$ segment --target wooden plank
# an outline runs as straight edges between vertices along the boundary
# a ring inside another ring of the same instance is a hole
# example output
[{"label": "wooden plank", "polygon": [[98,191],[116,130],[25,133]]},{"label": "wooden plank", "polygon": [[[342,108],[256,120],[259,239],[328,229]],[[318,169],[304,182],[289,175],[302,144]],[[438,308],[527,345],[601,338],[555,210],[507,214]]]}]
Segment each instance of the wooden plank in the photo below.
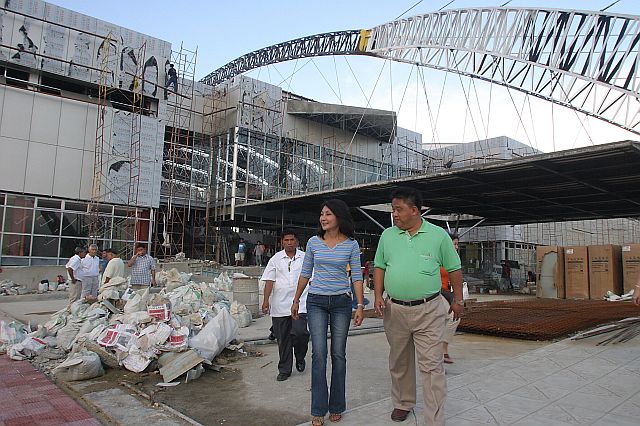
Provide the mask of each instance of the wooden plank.
[{"label": "wooden plank", "polygon": [[170,382],[188,371],[204,361],[194,350],[189,350],[178,354],[178,356],[172,359],[166,361],[165,365],[160,368],[160,372],[165,382]]}]

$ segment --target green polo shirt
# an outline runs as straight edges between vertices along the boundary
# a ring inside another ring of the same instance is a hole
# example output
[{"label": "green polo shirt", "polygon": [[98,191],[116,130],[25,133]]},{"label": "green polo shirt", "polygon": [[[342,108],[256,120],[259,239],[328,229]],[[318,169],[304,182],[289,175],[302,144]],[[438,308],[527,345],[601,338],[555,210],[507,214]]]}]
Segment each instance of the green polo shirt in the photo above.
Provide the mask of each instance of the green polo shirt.
[{"label": "green polo shirt", "polygon": [[395,226],[387,229],[383,232],[379,241],[374,261],[375,267],[385,270],[384,287],[390,297],[401,300],[417,300],[431,295],[440,291],[441,287],[440,268],[441,264],[449,272],[461,269],[461,262],[448,233],[443,229],[424,220],[421,227],[413,236]]}]

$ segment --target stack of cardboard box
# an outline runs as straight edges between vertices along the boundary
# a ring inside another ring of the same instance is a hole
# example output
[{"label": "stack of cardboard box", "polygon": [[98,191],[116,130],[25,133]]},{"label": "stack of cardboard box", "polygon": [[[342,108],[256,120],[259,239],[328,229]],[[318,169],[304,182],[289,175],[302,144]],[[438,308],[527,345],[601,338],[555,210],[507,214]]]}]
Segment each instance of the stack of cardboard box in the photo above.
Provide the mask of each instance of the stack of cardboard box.
[{"label": "stack of cardboard box", "polygon": [[564,248],[565,270],[566,299],[588,299],[590,295],[589,288],[589,266],[588,247],[584,246],[572,246]]},{"label": "stack of cardboard box", "polygon": [[617,245],[597,245],[593,246],[589,246],[589,289],[590,299],[596,300],[601,299],[610,291],[618,295],[622,294],[622,270],[621,247]]},{"label": "stack of cardboard box", "polygon": [[[538,297],[564,298],[571,299],[601,299],[610,291],[618,295],[628,292],[632,289],[640,277],[640,244],[634,244],[625,246],[611,245],[575,246],[562,247],[556,246],[537,246]],[[543,267],[543,262],[556,262],[552,267]],[[543,276],[542,270],[546,274],[550,276]],[[553,270],[553,274],[548,273]],[[553,285],[548,284],[553,281]]]},{"label": "stack of cardboard box", "polygon": [[622,246],[623,281],[623,287],[624,293],[631,291],[638,282],[640,274],[640,244],[631,244],[629,245]]}]

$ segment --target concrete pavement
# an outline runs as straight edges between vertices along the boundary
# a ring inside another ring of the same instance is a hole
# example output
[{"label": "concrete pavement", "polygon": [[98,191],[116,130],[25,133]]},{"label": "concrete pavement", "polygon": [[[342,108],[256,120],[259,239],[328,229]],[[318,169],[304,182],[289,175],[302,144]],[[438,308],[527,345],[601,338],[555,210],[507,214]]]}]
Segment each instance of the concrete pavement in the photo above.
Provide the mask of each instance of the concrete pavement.
[{"label": "concrete pavement", "polygon": [[[637,424],[640,413],[640,339],[617,345],[597,346],[598,338],[574,342],[566,340],[550,344],[467,334],[456,335],[449,352],[457,363],[446,366],[449,386],[449,396],[446,407],[447,425],[505,424],[524,425],[574,425],[578,424],[617,425]],[[261,346],[262,358],[249,358],[233,363],[233,376],[222,376],[209,373],[191,384],[165,391],[170,396],[164,402],[203,423],[210,424],[211,411],[191,412],[193,395],[205,395],[212,386],[226,388],[224,382],[229,380],[235,393],[226,400],[221,397],[229,392],[210,395],[226,424],[262,424],[259,418],[229,417],[223,413],[268,413],[285,425],[297,424],[308,419],[311,363],[310,352],[307,356],[308,369],[302,374],[295,372],[287,382],[276,382],[277,345]],[[348,409],[340,425],[380,425],[395,424],[389,418],[392,407],[389,397],[390,386],[387,365],[388,346],[384,334],[374,332],[380,330],[381,319],[367,318],[362,328],[368,335],[351,335],[348,342],[347,397]],[[21,320],[48,319],[47,313],[66,306],[66,299],[52,299],[47,295],[22,296],[16,301],[0,298],[0,310],[11,311]],[[271,319],[265,316],[255,320],[250,327],[240,329],[240,339],[265,344]],[[109,411],[109,404],[128,393],[98,387],[82,389],[95,396],[96,401],[88,401],[98,410]],[[420,404],[405,424],[423,424],[421,408]],[[131,406],[124,411],[137,411],[135,397],[129,395]],[[179,398],[182,393],[190,395],[183,401]]]},{"label": "concrete pavement", "polygon": [[[448,426],[494,425],[545,426],[592,425],[605,426],[609,425],[632,426],[640,424],[640,343],[637,339],[626,343],[603,346],[595,345],[602,337],[575,342],[568,339],[524,353],[511,359],[502,360],[448,378],[448,397],[445,408]],[[346,412],[340,424],[346,426],[378,426],[399,424],[389,420],[393,407],[389,397],[379,401],[357,407]],[[423,425],[422,406],[421,401],[405,423]]]}]

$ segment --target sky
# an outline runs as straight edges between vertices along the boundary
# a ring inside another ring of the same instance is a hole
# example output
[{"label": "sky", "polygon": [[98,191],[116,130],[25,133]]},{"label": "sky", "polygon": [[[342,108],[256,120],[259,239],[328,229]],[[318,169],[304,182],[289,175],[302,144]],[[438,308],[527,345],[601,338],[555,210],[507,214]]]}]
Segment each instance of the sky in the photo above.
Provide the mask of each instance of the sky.
[{"label": "sky", "polygon": [[[496,136],[507,136],[546,152],[630,139],[640,140],[639,136],[611,125],[514,90],[452,74],[413,66],[376,58],[332,56],[281,63],[250,71],[247,75],[280,86],[284,89],[318,101],[391,110],[398,112],[398,125],[422,134],[423,143],[441,144],[460,143]],[[401,0],[325,0],[321,1],[279,0],[248,0],[232,2],[196,0],[185,1],[147,0],[50,0],[48,2],[171,42],[175,51],[181,45],[190,50],[197,50],[196,78],[200,78],[238,57],[257,49],[304,36],[333,31],[369,28],[403,17],[431,12],[441,9],[499,6],[508,0],[465,1],[455,0],[448,6],[449,0],[433,1]],[[508,7],[550,7],[563,9],[600,10],[612,4],[616,0],[563,1],[526,1],[512,0]],[[620,0],[606,11],[613,13],[640,15],[640,0]]]}]

